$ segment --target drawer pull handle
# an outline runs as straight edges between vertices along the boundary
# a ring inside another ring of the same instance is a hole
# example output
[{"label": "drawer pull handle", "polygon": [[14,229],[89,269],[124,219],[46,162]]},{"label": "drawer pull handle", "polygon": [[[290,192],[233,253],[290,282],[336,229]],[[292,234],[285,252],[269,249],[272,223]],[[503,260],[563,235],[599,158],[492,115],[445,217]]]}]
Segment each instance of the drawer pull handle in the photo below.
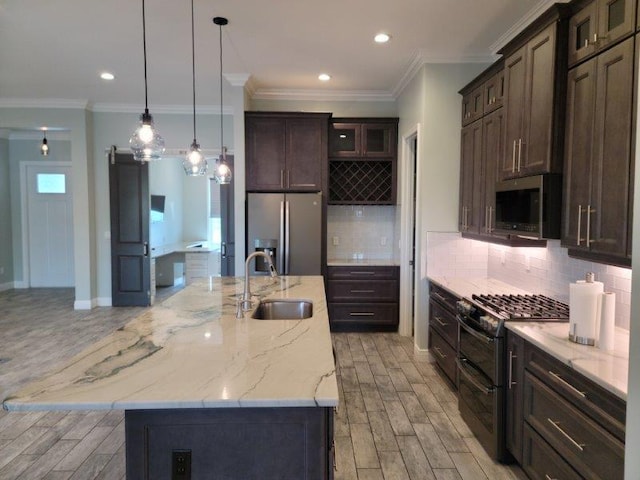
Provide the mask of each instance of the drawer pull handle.
[{"label": "drawer pull handle", "polygon": [[444,303],[448,303],[446,298],[437,292],[433,292],[433,296],[434,296],[440,300]]},{"label": "drawer pull handle", "polygon": [[440,348],[438,347],[434,347],[434,349],[439,356],[443,359],[446,359],[447,357],[447,355],[443,354]]},{"label": "drawer pull handle", "polygon": [[442,321],[441,317],[437,316],[434,316],[434,318],[438,323],[440,326],[445,327],[449,324],[447,323]]},{"label": "drawer pull handle", "polygon": [[552,477],[547,474],[545,474],[545,480],[559,480],[556,478]]},{"label": "drawer pull handle", "polygon": [[351,311],[350,316],[374,316],[375,314],[371,312],[352,312]]},{"label": "drawer pull handle", "polygon": [[577,442],[567,433],[562,429],[559,425],[560,422],[555,422],[549,418],[547,418],[548,422],[552,425],[567,439],[578,449],[582,452],[583,451],[584,451],[585,444],[581,444]]},{"label": "drawer pull handle", "polygon": [[509,354],[508,373],[508,388],[511,389],[513,385],[515,385],[518,383],[513,381],[513,359],[517,359],[517,355],[514,354],[512,350],[509,350]]},{"label": "drawer pull handle", "polygon": [[371,289],[369,290],[350,290],[350,293],[373,293],[376,291]]},{"label": "drawer pull handle", "polygon": [[376,273],[377,272],[369,271],[351,271],[350,274],[353,275],[375,275]]},{"label": "drawer pull handle", "polygon": [[577,388],[572,385],[562,378],[560,375],[549,370],[548,373],[559,381],[574,392],[583,398],[586,398],[586,393],[577,389]]}]

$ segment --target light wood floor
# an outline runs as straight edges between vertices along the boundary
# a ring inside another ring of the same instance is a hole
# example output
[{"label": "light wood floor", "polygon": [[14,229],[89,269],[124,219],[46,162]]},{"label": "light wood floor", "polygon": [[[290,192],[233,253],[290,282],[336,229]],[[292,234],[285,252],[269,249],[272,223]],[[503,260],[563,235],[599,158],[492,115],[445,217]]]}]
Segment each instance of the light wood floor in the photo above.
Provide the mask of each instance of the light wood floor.
[{"label": "light wood floor", "polygon": [[[518,467],[499,465],[489,459],[458,414],[456,397],[430,361],[414,357],[412,340],[389,333],[341,333],[332,335],[338,363],[338,380],[341,401],[335,419],[337,467],[336,480],[509,480],[526,478]],[[21,479],[125,479],[124,429],[123,412],[115,411],[15,413],[0,410],[0,480]],[[73,311],[73,290],[57,289],[0,291],[0,398],[4,398],[16,389],[61,364],[87,346],[126,323],[141,312],[142,308],[97,308],[90,311]]]}]

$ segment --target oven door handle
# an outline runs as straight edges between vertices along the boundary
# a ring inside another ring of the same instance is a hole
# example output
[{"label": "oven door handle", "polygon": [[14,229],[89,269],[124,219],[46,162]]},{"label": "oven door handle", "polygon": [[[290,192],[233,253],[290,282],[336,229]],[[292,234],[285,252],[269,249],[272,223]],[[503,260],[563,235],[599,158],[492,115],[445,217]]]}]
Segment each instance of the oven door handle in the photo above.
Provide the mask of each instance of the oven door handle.
[{"label": "oven door handle", "polygon": [[467,364],[466,359],[456,359],[456,363],[458,367],[459,372],[464,375],[469,382],[479,391],[486,395],[490,395],[494,393],[495,389],[494,387],[487,387],[477,380],[467,371],[467,367],[463,366]]},{"label": "oven door handle", "polygon": [[456,318],[460,327],[464,329],[468,333],[478,340],[489,345],[494,343],[494,338],[488,337],[476,331],[467,325],[459,314]]}]

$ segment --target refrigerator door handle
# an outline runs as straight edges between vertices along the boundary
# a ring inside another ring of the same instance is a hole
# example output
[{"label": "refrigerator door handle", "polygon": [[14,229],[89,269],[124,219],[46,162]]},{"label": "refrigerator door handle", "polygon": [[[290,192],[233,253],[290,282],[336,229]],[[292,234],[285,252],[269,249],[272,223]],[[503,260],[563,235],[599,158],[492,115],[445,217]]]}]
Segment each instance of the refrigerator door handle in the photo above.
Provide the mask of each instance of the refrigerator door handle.
[{"label": "refrigerator door handle", "polygon": [[284,272],[287,276],[290,271],[290,208],[289,201],[285,200],[285,225],[284,248],[285,248],[284,255],[285,256],[284,260],[285,264],[284,268]]},{"label": "refrigerator door handle", "polygon": [[284,200],[280,202],[280,217],[279,248],[277,265],[278,273],[281,274],[285,274],[285,261],[284,259],[286,254],[285,233],[286,218],[285,215],[285,202]]}]

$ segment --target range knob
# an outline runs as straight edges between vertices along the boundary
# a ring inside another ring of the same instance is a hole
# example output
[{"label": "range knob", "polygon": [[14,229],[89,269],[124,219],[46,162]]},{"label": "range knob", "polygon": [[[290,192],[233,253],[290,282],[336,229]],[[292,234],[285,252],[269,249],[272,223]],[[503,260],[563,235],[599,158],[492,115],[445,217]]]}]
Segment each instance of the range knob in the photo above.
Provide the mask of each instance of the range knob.
[{"label": "range knob", "polygon": [[458,311],[466,315],[468,315],[472,314],[475,310],[475,308],[468,302],[464,300],[460,300],[456,302],[456,303]]},{"label": "range knob", "polygon": [[484,315],[480,317],[479,316],[479,321],[485,331],[490,332],[496,332],[498,327],[499,323],[496,319],[488,315]]}]

